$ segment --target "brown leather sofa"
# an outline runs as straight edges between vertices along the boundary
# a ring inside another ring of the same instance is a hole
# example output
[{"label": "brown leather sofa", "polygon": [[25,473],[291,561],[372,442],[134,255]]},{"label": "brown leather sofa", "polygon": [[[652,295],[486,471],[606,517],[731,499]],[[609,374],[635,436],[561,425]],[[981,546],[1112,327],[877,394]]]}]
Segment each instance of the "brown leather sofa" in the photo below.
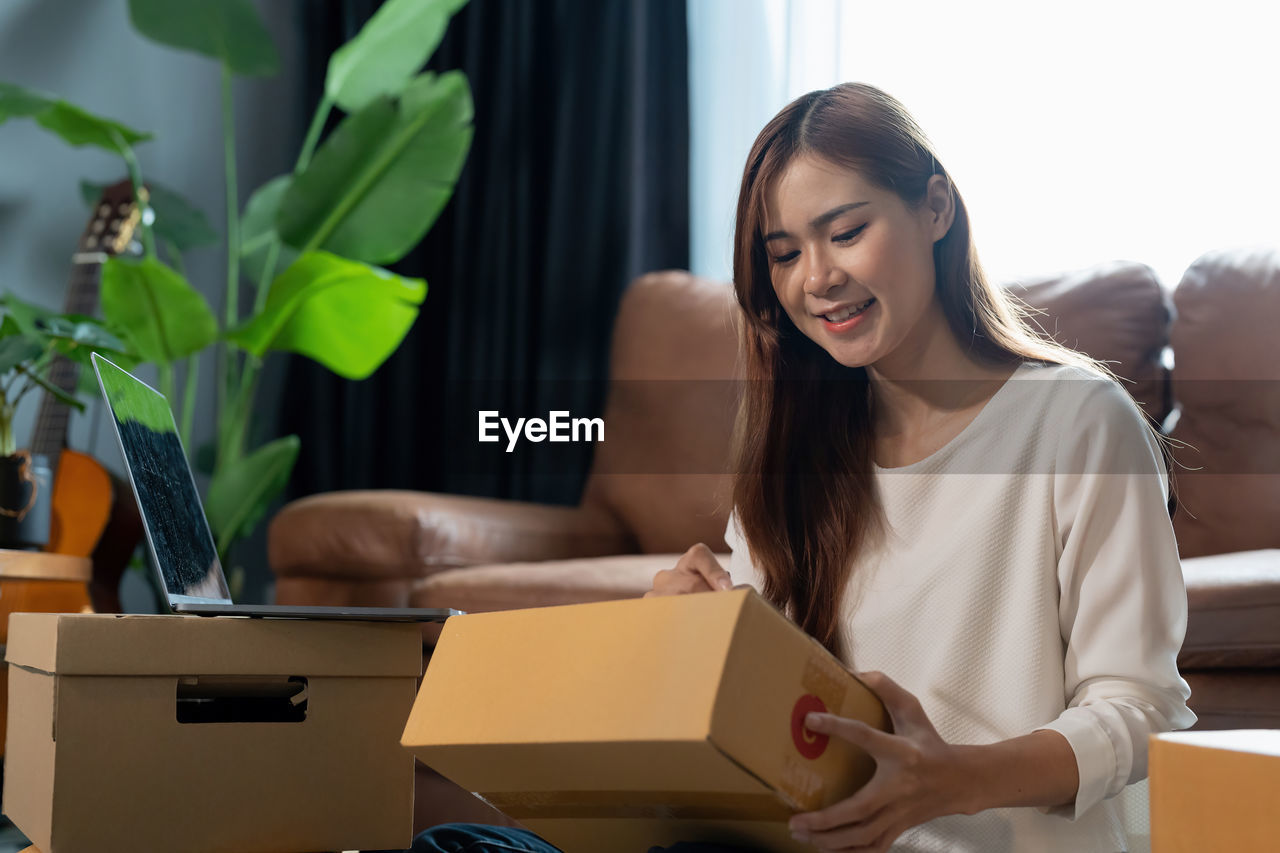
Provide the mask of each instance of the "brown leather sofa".
[{"label": "brown leather sofa", "polygon": [[[637,279],[623,298],[614,333],[606,422],[609,440],[599,446],[579,507],[559,507],[416,492],[364,491],[316,495],[290,503],[270,523],[269,555],[280,603],[443,606],[480,611],[635,597],[647,590],[656,571],[672,566],[680,553],[698,541],[721,553],[729,506],[725,456],[733,415],[736,336],[732,288],[680,272],[662,272]],[[1180,509],[1175,520],[1190,604],[1186,641],[1179,660],[1201,728],[1280,727],[1280,340],[1272,330],[1280,319],[1280,251],[1211,252],[1192,265],[1170,297],[1147,266],[1119,262],[1015,286],[1013,291],[1038,310],[1038,324],[1066,344],[1110,362],[1142,406],[1185,446],[1175,452]],[[443,806],[441,782],[421,775],[419,826],[445,819],[499,820],[481,804]],[[1163,356],[1172,348],[1172,372]]]}]

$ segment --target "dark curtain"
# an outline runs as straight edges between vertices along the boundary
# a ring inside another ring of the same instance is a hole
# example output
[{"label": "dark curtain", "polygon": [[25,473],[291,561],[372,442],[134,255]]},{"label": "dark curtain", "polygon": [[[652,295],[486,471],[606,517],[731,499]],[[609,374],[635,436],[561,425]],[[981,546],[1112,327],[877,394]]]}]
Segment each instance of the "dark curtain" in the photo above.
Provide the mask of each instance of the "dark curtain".
[{"label": "dark curtain", "polygon": [[[290,496],[349,488],[402,488],[576,504],[590,464],[592,444],[541,445],[514,453],[477,440],[479,410],[496,410],[509,417],[545,417],[554,407],[578,417],[600,417],[603,407],[610,335],[621,293],[630,279],[646,271],[688,265],[688,114],[685,0],[472,0],[454,19],[429,68],[465,70],[472,88],[476,111],[474,143],[453,199],[422,244],[393,269],[427,279],[429,289],[420,316],[399,350],[376,374],[362,382],[345,382],[303,358],[293,358],[287,369],[281,403],[280,432],[299,434],[303,444]],[[308,110],[319,100],[328,56],[378,8],[375,0],[305,3],[302,12],[311,82]]]}]

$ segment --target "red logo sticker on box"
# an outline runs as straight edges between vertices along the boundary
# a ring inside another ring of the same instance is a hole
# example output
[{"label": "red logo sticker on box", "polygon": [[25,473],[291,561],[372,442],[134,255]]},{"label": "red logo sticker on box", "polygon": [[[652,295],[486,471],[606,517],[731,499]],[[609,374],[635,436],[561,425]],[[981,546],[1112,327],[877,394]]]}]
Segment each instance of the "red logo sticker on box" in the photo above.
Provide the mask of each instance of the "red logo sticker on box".
[{"label": "red logo sticker on box", "polygon": [[815,759],[822,755],[828,745],[829,735],[815,732],[805,727],[804,723],[806,715],[811,712],[824,713],[828,711],[822,700],[812,694],[805,694],[798,699],[793,709],[791,719],[791,728],[794,745],[801,755],[809,759]]}]

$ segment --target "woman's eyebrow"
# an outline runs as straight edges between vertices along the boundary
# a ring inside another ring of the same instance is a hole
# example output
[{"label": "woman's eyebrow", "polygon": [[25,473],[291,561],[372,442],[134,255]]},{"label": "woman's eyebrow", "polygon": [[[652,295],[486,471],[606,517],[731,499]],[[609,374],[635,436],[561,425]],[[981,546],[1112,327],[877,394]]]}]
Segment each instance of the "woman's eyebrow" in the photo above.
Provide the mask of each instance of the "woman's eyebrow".
[{"label": "woman's eyebrow", "polygon": [[[839,216],[851,210],[867,205],[869,201],[859,201],[838,206],[820,215],[810,222],[810,229],[816,230],[829,223]],[[767,243],[773,240],[786,238],[791,236],[789,232],[778,230],[764,236],[763,242]]]}]

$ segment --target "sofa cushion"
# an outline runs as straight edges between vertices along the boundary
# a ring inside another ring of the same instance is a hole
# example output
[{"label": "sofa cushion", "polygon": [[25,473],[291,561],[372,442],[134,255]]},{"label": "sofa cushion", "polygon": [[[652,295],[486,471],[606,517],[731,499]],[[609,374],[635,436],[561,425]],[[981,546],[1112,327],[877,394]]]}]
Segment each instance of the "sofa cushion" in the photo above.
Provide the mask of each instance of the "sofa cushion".
[{"label": "sofa cushion", "polygon": [[682,552],[700,541],[717,551],[724,548],[723,534],[729,513],[729,441],[737,408],[735,298],[731,284],[699,278],[681,270],[648,274],[631,283],[621,303],[613,336],[609,388],[604,419],[607,426],[605,441],[597,446],[582,505],[606,507],[634,537],[637,551],[653,554]]},{"label": "sofa cushion", "polygon": [[478,612],[592,602],[639,597],[652,588],[652,582],[658,571],[674,567],[681,554],[657,554],[653,555],[626,555],[600,558],[477,566],[442,571],[414,583],[411,593],[411,605],[421,607],[453,607],[469,612]]},{"label": "sofa cushion", "polygon": [[1245,669],[1241,670],[1195,670],[1182,673],[1192,690],[1188,704],[1199,720],[1192,728],[1196,730],[1216,730],[1270,728],[1280,728],[1280,680],[1274,670]]},{"label": "sofa cushion", "polygon": [[1188,595],[1189,614],[1185,641],[1178,659],[1179,667],[1185,669],[1280,668],[1280,551],[1275,549],[1183,559],[1182,566]]},{"label": "sofa cushion", "polygon": [[1026,280],[1008,285],[1009,292],[1044,314],[1033,313],[1032,319],[1042,330],[1063,345],[1105,362],[1121,378],[1130,394],[1158,424],[1162,423],[1170,410],[1166,371],[1161,362],[1163,350],[1168,345],[1171,314],[1170,297],[1152,269],[1144,264],[1116,260],[1063,275]]},{"label": "sofa cushion", "polygon": [[1170,434],[1187,446],[1174,446],[1175,478],[1182,511],[1174,520],[1182,555],[1193,556],[1280,547],[1280,370],[1280,339],[1275,328],[1280,312],[1280,249],[1240,249],[1212,252],[1201,257],[1188,268],[1174,293],[1176,316],[1171,336],[1175,357],[1172,385],[1178,412]]},{"label": "sofa cushion", "polygon": [[425,492],[388,490],[354,490],[318,494],[291,502],[274,517],[268,531],[268,559],[277,577],[328,578],[339,580],[414,578],[461,566],[533,559],[582,557],[625,552],[631,542],[612,517],[603,511]]}]

